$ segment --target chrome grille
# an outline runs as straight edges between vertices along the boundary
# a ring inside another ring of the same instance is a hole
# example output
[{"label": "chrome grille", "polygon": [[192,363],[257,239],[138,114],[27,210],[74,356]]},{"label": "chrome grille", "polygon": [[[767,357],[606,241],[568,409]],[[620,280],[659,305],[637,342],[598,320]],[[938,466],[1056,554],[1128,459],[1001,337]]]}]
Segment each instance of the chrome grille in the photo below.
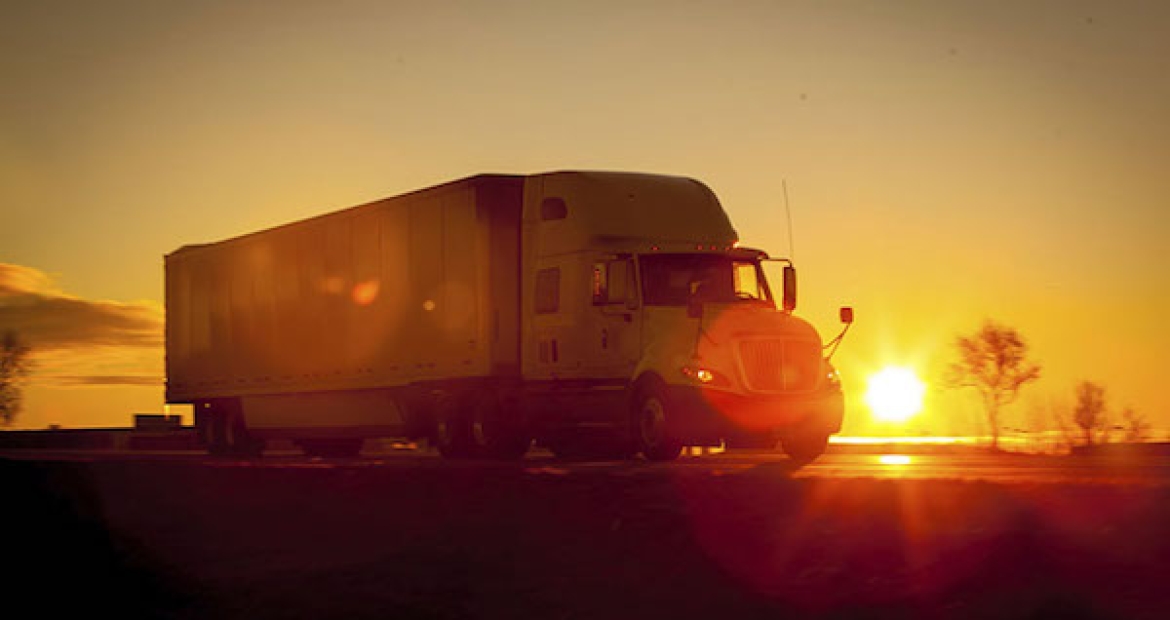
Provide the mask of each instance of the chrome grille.
[{"label": "chrome grille", "polygon": [[821,349],[816,343],[775,339],[743,340],[738,346],[747,389],[754,391],[767,391],[772,392],[813,390],[816,386],[818,374],[821,368]]}]

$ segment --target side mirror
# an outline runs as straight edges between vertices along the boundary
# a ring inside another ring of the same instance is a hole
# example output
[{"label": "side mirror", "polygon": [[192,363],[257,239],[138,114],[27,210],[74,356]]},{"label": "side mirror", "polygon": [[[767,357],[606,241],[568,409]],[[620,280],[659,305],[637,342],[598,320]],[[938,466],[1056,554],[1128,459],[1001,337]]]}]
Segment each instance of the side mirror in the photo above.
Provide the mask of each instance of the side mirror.
[{"label": "side mirror", "polygon": [[848,325],[853,323],[854,317],[853,308],[849,307],[840,307],[839,313],[840,321],[844,324]]},{"label": "side mirror", "polygon": [[792,312],[796,306],[797,293],[796,274],[795,268],[791,265],[785,265],[783,271],[783,310],[786,312]]}]

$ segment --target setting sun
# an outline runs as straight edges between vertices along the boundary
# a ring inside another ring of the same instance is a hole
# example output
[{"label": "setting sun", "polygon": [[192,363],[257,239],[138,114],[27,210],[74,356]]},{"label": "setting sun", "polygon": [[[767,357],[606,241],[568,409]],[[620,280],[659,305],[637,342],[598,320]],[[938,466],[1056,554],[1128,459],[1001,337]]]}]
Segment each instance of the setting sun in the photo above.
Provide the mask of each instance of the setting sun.
[{"label": "setting sun", "polygon": [[899,422],[904,421],[920,412],[926,387],[913,370],[900,367],[887,367],[870,377],[865,400],[878,420],[889,422]]}]

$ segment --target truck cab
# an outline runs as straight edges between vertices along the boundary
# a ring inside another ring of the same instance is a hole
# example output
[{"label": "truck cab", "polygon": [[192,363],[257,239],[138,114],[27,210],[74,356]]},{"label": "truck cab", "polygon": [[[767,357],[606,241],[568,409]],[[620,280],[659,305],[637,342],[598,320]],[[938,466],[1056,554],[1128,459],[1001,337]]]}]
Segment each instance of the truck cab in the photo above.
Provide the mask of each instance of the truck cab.
[{"label": "truck cab", "polygon": [[531,177],[525,187],[523,272],[522,373],[527,387],[526,410],[538,437],[556,451],[591,433],[604,436],[606,431],[653,461],[676,458],[684,445],[772,446],[780,442],[794,459],[807,462],[823,452],[829,435],[840,430],[844,402],[836,373],[822,355],[823,342],[812,325],[794,315],[795,278],[786,278],[791,289],[778,300],[761,266],[770,257],[763,251],[739,247],[737,234],[712,191],[693,179],[622,173],[571,172]]}]

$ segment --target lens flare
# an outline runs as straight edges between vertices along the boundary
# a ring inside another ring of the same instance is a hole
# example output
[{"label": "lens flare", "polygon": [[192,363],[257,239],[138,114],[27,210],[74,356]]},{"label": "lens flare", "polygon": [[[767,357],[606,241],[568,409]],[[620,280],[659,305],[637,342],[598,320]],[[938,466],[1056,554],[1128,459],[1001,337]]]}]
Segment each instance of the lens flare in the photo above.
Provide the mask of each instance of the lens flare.
[{"label": "lens flare", "polygon": [[912,369],[898,367],[888,367],[870,377],[865,398],[866,403],[871,409],[876,419],[887,422],[903,422],[921,411],[925,390],[925,386]]}]

